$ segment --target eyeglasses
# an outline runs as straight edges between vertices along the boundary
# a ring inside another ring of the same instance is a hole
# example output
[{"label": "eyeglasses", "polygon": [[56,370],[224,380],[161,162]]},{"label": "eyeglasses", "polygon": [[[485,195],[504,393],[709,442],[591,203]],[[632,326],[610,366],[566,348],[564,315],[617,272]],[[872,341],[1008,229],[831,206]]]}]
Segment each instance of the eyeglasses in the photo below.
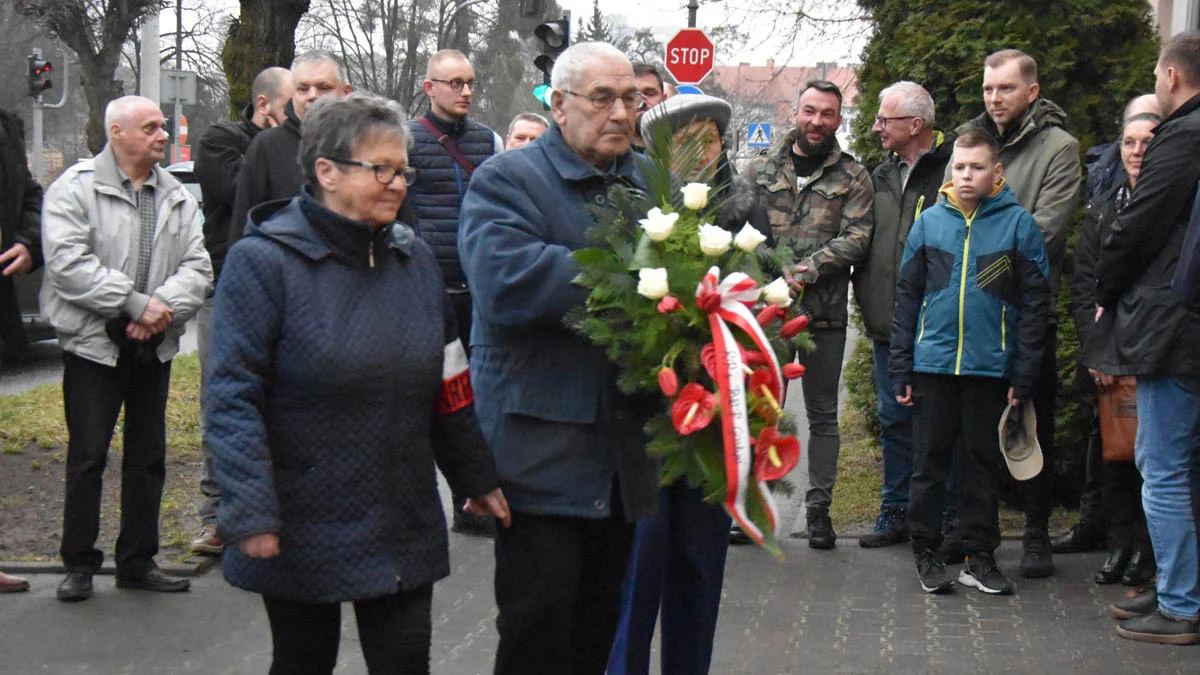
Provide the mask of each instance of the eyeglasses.
[{"label": "eyeglasses", "polygon": [[382,185],[390,185],[397,175],[401,175],[406,186],[412,186],[417,176],[417,169],[410,167],[399,169],[393,166],[385,164],[376,164],[371,162],[347,159],[343,158],[325,157],[328,161],[348,166],[356,166],[373,170],[375,180]]},{"label": "eyeglasses", "polygon": [[886,126],[890,121],[913,119],[916,117],[914,116],[905,116],[889,117],[877,116],[875,119],[875,124],[882,126]]},{"label": "eyeglasses", "polygon": [[618,99],[627,110],[637,110],[647,98],[640,92],[636,91],[620,96],[608,93],[590,95],[582,94],[563,89],[563,93],[574,96],[587,99],[596,111],[612,111]]},{"label": "eyeglasses", "polygon": [[476,92],[479,91],[479,87],[478,80],[474,80],[464,81],[460,79],[445,80],[443,79],[430,78],[430,81],[442,83],[448,85],[454,92],[461,92],[464,87],[469,87],[472,92]]}]

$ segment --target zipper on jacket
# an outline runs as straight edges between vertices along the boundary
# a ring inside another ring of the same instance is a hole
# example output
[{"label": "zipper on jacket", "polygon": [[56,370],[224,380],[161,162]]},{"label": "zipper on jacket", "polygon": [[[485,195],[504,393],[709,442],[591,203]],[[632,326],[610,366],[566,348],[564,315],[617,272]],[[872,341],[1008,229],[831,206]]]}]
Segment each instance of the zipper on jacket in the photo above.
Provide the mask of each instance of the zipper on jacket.
[{"label": "zipper on jacket", "polygon": [[922,301],[922,309],[919,334],[917,340],[918,345],[923,339],[925,328],[925,321],[927,306],[927,301]]},{"label": "zipper on jacket", "polygon": [[1002,352],[1006,351],[1006,305],[1002,305],[1001,334],[1001,348]]},{"label": "zipper on jacket", "polygon": [[919,217],[922,212],[925,199],[925,195],[920,195],[918,200],[914,214],[914,221]]},{"label": "zipper on jacket", "polygon": [[958,338],[955,375],[961,375],[961,364],[963,355],[965,307],[965,297],[967,285],[967,277],[970,239],[973,220],[978,211],[978,207],[970,216],[963,214],[966,222],[966,234],[964,242],[962,261],[962,270],[960,278],[959,310],[958,315]]},{"label": "zipper on jacket", "polygon": [[369,244],[369,266],[374,269],[375,266],[374,251],[374,243],[372,240]]}]

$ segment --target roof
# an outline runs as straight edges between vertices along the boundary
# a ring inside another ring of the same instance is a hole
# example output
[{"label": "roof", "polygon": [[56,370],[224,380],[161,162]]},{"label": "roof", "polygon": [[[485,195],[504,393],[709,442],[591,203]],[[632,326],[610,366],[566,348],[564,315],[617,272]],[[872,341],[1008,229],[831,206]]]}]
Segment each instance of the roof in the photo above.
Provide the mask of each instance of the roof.
[{"label": "roof", "polygon": [[814,79],[825,79],[841,87],[845,108],[853,107],[857,94],[857,71],[855,67],[821,62],[815,66],[787,66],[777,67],[772,59],[768,59],[765,65],[752,65],[745,63],[734,66],[716,66],[708,81],[714,83],[730,101],[746,105],[775,107],[775,123],[786,124],[801,87],[808,81]]}]

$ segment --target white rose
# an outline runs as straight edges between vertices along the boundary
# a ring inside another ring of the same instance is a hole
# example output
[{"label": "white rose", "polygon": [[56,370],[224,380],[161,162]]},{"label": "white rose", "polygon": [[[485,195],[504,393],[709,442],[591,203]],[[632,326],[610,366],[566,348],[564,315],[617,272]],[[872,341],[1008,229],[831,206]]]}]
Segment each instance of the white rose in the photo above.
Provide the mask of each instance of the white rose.
[{"label": "white rose", "polygon": [[766,241],[766,237],[748,223],[747,222],[734,238],[734,244],[743,251],[750,253],[754,251],[759,245]]},{"label": "white rose", "polygon": [[647,298],[653,300],[661,299],[669,293],[668,277],[666,268],[643,268],[638,271],[639,277],[637,292]]},{"label": "white rose", "polygon": [[783,278],[778,278],[762,289],[762,299],[768,303],[780,307],[786,307],[792,304],[792,299],[789,287]]},{"label": "white rose", "polygon": [[694,210],[699,210],[704,208],[708,202],[707,196],[710,189],[708,185],[704,183],[689,183],[680,188],[680,192],[684,195],[684,205],[688,208]]},{"label": "white rose", "polygon": [[733,237],[731,233],[718,226],[706,223],[701,225],[699,229],[699,239],[700,247],[703,253],[709,256],[719,256],[728,250],[732,242]]},{"label": "white rose", "polygon": [[648,211],[647,218],[639,220],[643,229],[651,240],[656,242],[660,242],[668,238],[672,232],[675,224],[679,217],[679,213],[664,214],[660,208],[656,207]]}]

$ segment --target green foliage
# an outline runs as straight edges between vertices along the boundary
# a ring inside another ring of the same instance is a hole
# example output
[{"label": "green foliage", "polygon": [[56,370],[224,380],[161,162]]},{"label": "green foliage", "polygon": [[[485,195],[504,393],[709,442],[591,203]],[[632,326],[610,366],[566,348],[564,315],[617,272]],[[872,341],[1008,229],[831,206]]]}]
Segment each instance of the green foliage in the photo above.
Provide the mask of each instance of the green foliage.
[{"label": "green foliage", "polygon": [[1041,93],[1067,111],[1073,133],[1085,148],[1115,137],[1124,105],[1135,96],[1153,91],[1153,72],[1159,44],[1145,0],[1013,0],[1001,3],[982,3],[971,0],[859,0],[859,5],[873,13],[873,33],[864,51],[859,80],[859,115],[855,121],[855,154],[871,166],[884,158],[876,136],[870,132],[881,89],[901,79],[921,83],[934,98],[941,128],[950,129],[984,112],[981,85],[984,57],[1000,49],[1017,48],[1033,56],[1038,62]]}]

